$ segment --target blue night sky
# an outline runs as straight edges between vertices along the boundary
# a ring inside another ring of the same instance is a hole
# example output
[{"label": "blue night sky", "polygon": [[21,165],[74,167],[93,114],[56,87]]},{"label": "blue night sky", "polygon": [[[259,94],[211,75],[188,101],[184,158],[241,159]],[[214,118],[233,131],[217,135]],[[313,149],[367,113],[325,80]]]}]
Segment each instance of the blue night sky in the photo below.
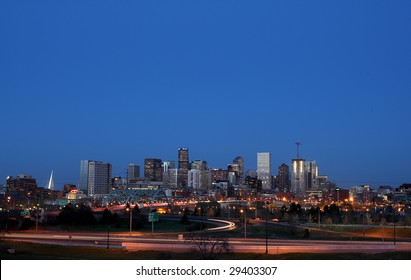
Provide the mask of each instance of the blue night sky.
[{"label": "blue night sky", "polygon": [[125,169],[131,161],[142,165],[146,157],[176,160],[178,147],[189,147],[191,160],[206,159],[211,167],[225,168],[237,155],[243,155],[247,169],[256,169],[256,152],[272,152],[273,174],[281,163],[291,164],[291,159],[296,156],[295,140],[302,141],[301,156],[308,160],[316,160],[321,174],[344,187],[360,184],[389,184],[397,188],[401,183],[411,182],[410,149],[411,127],[411,1],[267,1],[212,0],[184,1],[0,1],[0,119],[2,128],[0,142],[0,179],[2,185],[7,175],[30,174],[37,178],[39,184],[44,187],[53,169],[56,187],[61,188],[64,183],[78,184],[80,160],[89,159],[113,163],[113,175],[125,176]]}]

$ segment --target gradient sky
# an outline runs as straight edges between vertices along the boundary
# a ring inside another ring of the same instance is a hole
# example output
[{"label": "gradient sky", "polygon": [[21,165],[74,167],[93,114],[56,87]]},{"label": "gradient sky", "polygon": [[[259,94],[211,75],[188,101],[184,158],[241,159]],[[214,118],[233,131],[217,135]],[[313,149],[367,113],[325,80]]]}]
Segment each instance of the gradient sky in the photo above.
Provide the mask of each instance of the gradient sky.
[{"label": "gradient sky", "polygon": [[0,1],[0,119],[1,123],[0,154],[0,184],[4,183],[7,175],[30,174],[37,178],[39,185],[44,186],[53,169],[57,188],[66,183],[78,184],[81,159],[89,159],[112,162],[114,175],[126,176],[125,169],[130,162],[142,164],[146,157],[176,160],[178,147],[189,147],[191,160],[206,159],[211,167],[225,168],[237,155],[243,155],[247,169],[256,169],[256,152],[271,152],[274,172],[281,163],[291,164],[291,159],[296,156],[295,140],[301,140],[301,157],[316,160],[321,174],[344,187],[361,184],[390,184],[396,187],[411,180],[410,150],[411,128],[411,1],[348,1],[241,1],[237,0],[183,1],[21,1]]}]

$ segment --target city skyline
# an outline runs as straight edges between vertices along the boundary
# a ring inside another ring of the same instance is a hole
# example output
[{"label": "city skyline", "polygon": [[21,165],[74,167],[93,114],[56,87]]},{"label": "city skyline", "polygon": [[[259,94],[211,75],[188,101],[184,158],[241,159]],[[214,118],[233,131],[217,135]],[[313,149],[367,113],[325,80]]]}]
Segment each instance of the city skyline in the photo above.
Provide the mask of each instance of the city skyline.
[{"label": "city skyline", "polygon": [[[146,158],[142,160],[142,163],[135,161],[128,164],[124,164],[125,168],[116,168],[113,164],[112,169],[113,167],[112,177],[119,176],[126,179],[130,172],[130,166],[138,166],[142,173],[140,178],[147,177],[144,173],[146,172],[145,164],[146,166],[148,160],[155,160],[159,161],[158,169],[162,171],[164,162],[168,166],[170,162],[174,163],[178,161],[170,158],[166,160],[163,158],[153,159],[155,158]],[[65,178],[57,178],[56,189],[61,190],[64,184],[74,184],[80,187],[82,183],[83,163],[96,162],[108,164],[112,165],[111,161],[99,160],[80,160],[80,172],[78,172],[77,176],[70,179]],[[345,184],[332,179],[328,174],[319,172],[317,176],[327,176],[330,182],[335,183],[340,187],[347,188],[363,185],[370,185],[376,189],[380,186],[389,185],[393,187],[397,187],[408,182],[406,181],[396,184],[385,182],[378,183],[376,182],[348,182]],[[278,168],[285,164],[292,170],[295,161],[302,161],[304,165],[313,162],[317,162],[314,160],[306,160],[301,158],[293,158],[288,162],[283,162],[279,163],[273,162],[270,159],[272,168],[271,173],[272,176],[277,176],[279,171]],[[271,152],[255,152],[255,162],[252,163],[250,169],[248,163],[243,159],[245,163],[245,171],[254,171],[257,175],[258,173],[259,156],[263,155],[271,158]],[[20,173],[6,175],[8,176],[27,175],[33,176],[38,182],[40,187],[43,187],[43,181],[46,180],[48,184],[51,177],[38,177],[29,172],[18,172]],[[207,169],[223,169],[227,171],[232,162],[228,161],[224,166],[218,166],[208,165]],[[203,161],[207,163],[209,159],[193,159],[189,161],[190,165]],[[293,180],[293,174],[289,173],[291,185]],[[317,173],[322,167],[317,166]],[[178,151],[182,149],[188,150],[188,148],[179,148]],[[293,192],[299,193],[294,188]],[[236,158],[243,157],[237,155]],[[304,181],[301,185],[305,185]],[[178,154],[175,158],[178,159]]]},{"label": "city skyline", "polygon": [[341,3],[326,3],[319,1],[276,2],[225,1],[213,3],[193,1],[146,3],[127,1],[116,3],[108,1],[73,3],[17,1],[3,1],[0,5],[0,31],[3,35],[0,47],[0,118],[3,128],[0,140],[0,184],[4,184],[6,176],[29,174],[36,178],[40,186],[46,186],[52,169],[55,188],[67,183],[79,184],[79,161],[87,159],[109,162],[113,167],[113,175],[125,176],[130,162],[144,166],[144,158],[156,158],[178,161],[177,149],[184,146],[190,148],[190,160],[206,160],[210,168],[226,168],[236,156],[243,156],[246,169],[257,169],[257,151],[270,151],[273,173],[283,162],[291,167],[291,160],[296,157],[295,141],[301,140],[300,156],[306,160],[315,160],[321,174],[343,187],[362,184],[398,186],[411,181],[411,171],[408,163],[411,153],[409,145],[411,116],[408,108],[411,103],[411,64],[410,47],[411,3],[403,1],[393,3],[385,1],[345,1]]}]

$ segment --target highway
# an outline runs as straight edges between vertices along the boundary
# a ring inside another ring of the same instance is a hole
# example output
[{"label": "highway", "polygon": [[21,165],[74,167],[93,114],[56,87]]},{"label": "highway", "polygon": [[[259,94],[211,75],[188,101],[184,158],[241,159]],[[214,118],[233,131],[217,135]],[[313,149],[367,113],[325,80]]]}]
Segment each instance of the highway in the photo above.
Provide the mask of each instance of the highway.
[{"label": "highway", "polygon": [[[111,234],[108,239],[107,233],[74,233],[45,231],[39,232],[31,231],[33,232],[18,232],[2,233],[2,238],[10,240],[22,241],[47,244],[56,244],[66,246],[95,246],[107,248],[107,240],[110,248],[122,248],[130,251],[147,250],[170,251],[188,251],[194,248],[193,240],[187,237],[170,236],[166,237],[162,236],[154,236],[152,237],[139,234]],[[336,241],[314,240],[299,240],[267,239],[268,254],[281,254],[294,252],[325,253],[344,253],[348,252],[367,253],[371,253],[395,251],[411,251],[411,242],[394,242],[370,241]],[[230,246],[231,252],[241,252],[266,253],[266,240],[255,238],[230,238],[226,239]],[[214,241],[206,238],[202,242],[212,242]]]}]

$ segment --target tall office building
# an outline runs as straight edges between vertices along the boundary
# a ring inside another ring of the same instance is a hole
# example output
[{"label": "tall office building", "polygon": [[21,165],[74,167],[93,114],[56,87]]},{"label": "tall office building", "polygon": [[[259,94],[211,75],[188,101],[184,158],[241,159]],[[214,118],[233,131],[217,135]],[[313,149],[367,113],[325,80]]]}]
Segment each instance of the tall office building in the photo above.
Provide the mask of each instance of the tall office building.
[{"label": "tall office building", "polygon": [[163,174],[162,179],[164,186],[169,187],[175,188],[177,185],[177,179],[174,180],[173,176],[175,169],[176,171],[176,166],[175,161],[169,160],[168,161],[164,161],[162,166],[163,168]]},{"label": "tall office building", "polygon": [[179,187],[183,187],[187,186],[188,182],[189,159],[189,152],[188,148],[179,148],[178,151],[178,168],[179,172],[178,179],[178,185]]},{"label": "tall office building", "polygon": [[331,190],[327,189],[328,185],[328,176],[317,176],[317,180],[316,181],[318,182],[316,182],[318,186],[318,189],[322,191],[329,191]]},{"label": "tall office building", "polygon": [[80,179],[79,186],[80,190],[84,191],[89,196],[104,194],[108,194],[110,191],[112,171],[112,165],[109,163],[99,162],[101,161],[82,160],[80,164]]},{"label": "tall office building", "polygon": [[136,179],[140,177],[140,165],[132,163],[129,164],[128,179]]},{"label": "tall office building", "polygon": [[168,161],[164,161],[162,165],[163,167],[163,172],[169,172],[170,169],[175,169],[176,167],[175,161],[169,160]]},{"label": "tall office building", "polygon": [[280,192],[289,192],[291,183],[290,182],[290,177],[289,166],[284,163],[278,167],[277,186]]},{"label": "tall office building", "polygon": [[201,171],[196,169],[192,169],[188,171],[188,186],[194,188],[192,189],[197,190],[201,188]]},{"label": "tall office building", "polygon": [[236,185],[237,183],[237,176],[235,172],[229,171],[228,174],[228,182],[232,185]]},{"label": "tall office building", "polygon": [[242,156],[238,156],[233,160],[233,164],[237,164],[239,168],[238,176],[237,181],[238,184],[243,184],[245,181],[244,163],[244,158]]},{"label": "tall office building", "polygon": [[162,173],[163,175],[162,161],[161,159],[151,158],[146,158],[144,161],[144,177],[150,180],[151,181],[158,182],[162,182]]},{"label": "tall office building", "polygon": [[232,163],[230,164],[228,164],[227,168],[228,174],[228,178],[230,183],[233,184],[240,184],[240,167],[238,164]]},{"label": "tall office building", "polygon": [[272,188],[272,184],[271,163],[271,153],[267,152],[261,152],[257,153],[257,176],[262,182],[262,188],[263,190],[267,190]]},{"label": "tall office building", "polygon": [[178,169],[174,168],[172,168],[168,170],[167,180],[168,181],[164,183],[164,185],[172,188],[175,189],[177,188],[178,176]]},{"label": "tall office building", "polygon": [[79,190],[86,194],[88,193],[88,185],[89,167],[89,163],[93,161],[89,160],[81,160],[80,163],[80,175],[79,186]]},{"label": "tall office building", "polygon": [[[195,160],[190,163],[190,169],[189,174],[191,170],[197,170],[200,172],[199,177],[200,182],[199,183],[199,188],[205,190],[211,185],[211,181],[210,172],[208,169],[208,165],[207,161],[201,160]],[[190,187],[190,173],[188,176],[188,183]]]},{"label": "tall office building", "polygon": [[190,163],[190,169],[202,170],[206,170],[208,169],[208,165],[207,161],[201,160],[195,160]]},{"label": "tall office building", "polygon": [[317,178],[318,176],[318,168],[316,164],[316,161],[312,160],[311,161],[307,161],[305,162],[306,182],[306,190],[317,190],[318,188]]},{"label": "tall office building", "polygon": [[305,160],[303,159],[298,158],[292,160],[292,164],[291,185],[291,190],[293,193],[300,194],[304,194],[306,190],[306,179],[305,164]]}]

